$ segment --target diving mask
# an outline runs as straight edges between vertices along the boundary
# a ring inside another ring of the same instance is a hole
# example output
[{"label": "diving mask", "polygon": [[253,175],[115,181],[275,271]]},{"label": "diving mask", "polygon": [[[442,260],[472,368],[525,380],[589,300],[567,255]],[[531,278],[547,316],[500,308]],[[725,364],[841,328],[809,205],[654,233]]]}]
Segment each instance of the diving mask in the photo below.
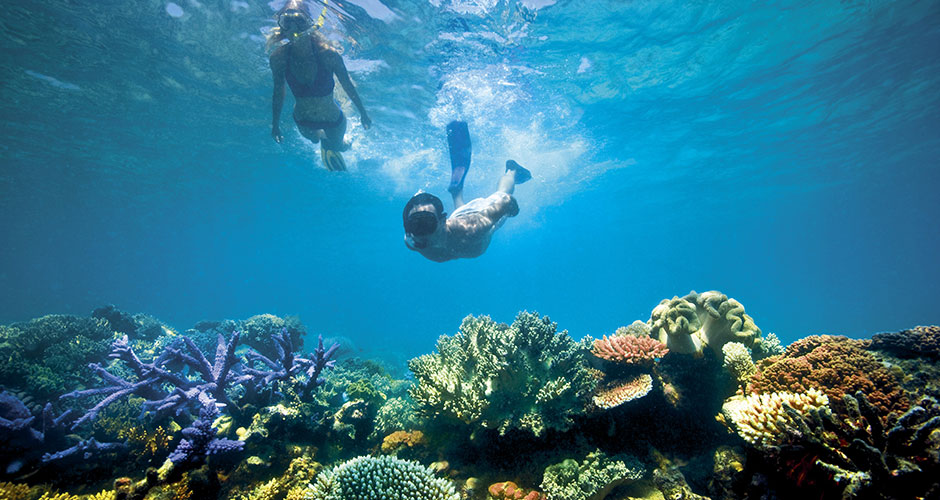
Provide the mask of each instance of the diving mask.
[{"label": "diving mask", "polygon": [[299,33],[308,30],[312,24],[308,16],[300,11],[294,9],[283,12],[278,18],[278,26],[285,32]]}]

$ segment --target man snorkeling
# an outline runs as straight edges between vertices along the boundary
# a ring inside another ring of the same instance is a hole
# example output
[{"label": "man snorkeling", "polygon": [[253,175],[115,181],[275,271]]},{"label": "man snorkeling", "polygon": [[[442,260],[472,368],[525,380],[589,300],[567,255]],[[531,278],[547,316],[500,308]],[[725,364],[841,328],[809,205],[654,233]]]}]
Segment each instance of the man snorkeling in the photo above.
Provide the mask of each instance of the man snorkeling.
[{"label": "man snorkeling", "polygon": [[347,123],[346,118],[333,97],[334,75],[359,112],[363,127],[368,130],[372,123],[350,78],[341,56],[317,31],[318,23],[314,22],[302,0],[289,0],[276,16],[278,24],[268,35],[267,48],[274,47],[269,56],[270,66],[274,80],[272,136],[279,144],[283,139],[279,125],[285,94],[285,82],[295,97],[293,117],[301,134],[312,142],[321,144],[321,156],[325,167],[332,171],[342,171],[347,169],[341,153],[349,148],[349,144],[344,141]]},{"label": "man snorkeling", "polygon": [[523,183],[531,178],[530,172],[511,159],[506,162],[506,170],[500,179],[497,192],[485,198],[476,198],[467,203],[463,202],[463,183],[470,165],[471,146],[467,122],[455,121],[447,125],[447,134],[452,170],[451,182],[448,190],[452,196],[456,210],[448,216],[444,211],[442,201],[436,196],[420,191],[407,202],[403,212],[403,220],[406,246],[433,261],[440,262],[461,258],[473,258],[482,255],[487,248],[494,232],[504,223],[505,219],[519,214],[518,204],[512,195],[515,185]]}]

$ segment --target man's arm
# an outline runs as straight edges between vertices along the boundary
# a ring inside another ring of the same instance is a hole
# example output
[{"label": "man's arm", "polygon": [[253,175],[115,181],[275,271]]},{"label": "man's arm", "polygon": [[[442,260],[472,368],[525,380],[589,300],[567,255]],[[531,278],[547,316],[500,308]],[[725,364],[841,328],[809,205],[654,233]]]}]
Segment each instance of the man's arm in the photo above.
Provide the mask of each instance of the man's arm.
[{"label": "man's arm", "polygon": [[279,127],[280,117],[285,97],[286,87],[286,65],[287,61],[281,48],[277,48],[270,56],[269,61],[272,73],[274,83],[272,100],[272,136],[275,141],[279,143],[283,140]]},{"label": "man's arm", "polygon": [[357,91],[349,76],[341,55],[339,53],[330,51],[330,55],[332,69],[338,80],[345,92],[350,98],[360,114],[363,127],[367,129],[371,127],[372,122],[365,110]]}]

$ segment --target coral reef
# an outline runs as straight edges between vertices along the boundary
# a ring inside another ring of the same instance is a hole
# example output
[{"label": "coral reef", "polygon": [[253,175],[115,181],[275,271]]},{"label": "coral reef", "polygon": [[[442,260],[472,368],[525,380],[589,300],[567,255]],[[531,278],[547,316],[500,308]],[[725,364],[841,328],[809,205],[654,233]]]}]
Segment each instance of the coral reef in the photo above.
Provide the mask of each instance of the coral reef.
[{"label": "coral reef", "polygon": [[467,316],[455,336],[443,336],[437,341],[438,352],[413,359],[408,362],[417,382],[410,392],[421,413],[430,418],[447,418],[504,432],[510,429],[525,429],[538,436],[548,429],[564,431],[572,426],[572,416],[582,413],[596,382],[586,366],[583,349],[564,332],[556,332],[557,325],[535,313],[524,312],[519,314],[511,326],[501,325],[486,317]]},{"label": "coral reef", "polygon": [[0,379],[6,387],[18,389],[37,401],[47,401],[69,390],[94,383],[94,377],[87,373],[86,364],[106,354],[114,334],[107,320],[63,315],[50,315],[28,321],[0,327]]},{"label": "coral reef", "polygon": [[940,359],[940,326],[918,326],[911,329],[898,332],[874,334],[869,348],[889,353],[900,358],[925,358],[933,360]]},{"label": "coral reef", "polygon": [[751,348],[760,336],[760,331],[739,302],[717,291],[710,291],[699,294],[694,291],[682,298],[665,299],[654,309],[648,322],[650,329],[650,336],[664,343],[670,350],[679,353],[701,355],[703,346],[708,345],[716,354],[720,354],[724,344],[728,342],[740,342]]},{"label": "coral reef", "polygon": [[201,464],[208,456],[242,451],[244,447],[244,442],[217,437],[217,431],[212,425],[219,413],[215,401],[203,405],[200,411],[199,418],[188,427],[181,431],[183,438],[172,453],[168,456],[168,460],[178,467],[191,467]]},{"label": "coral reef", "polygon": [[592,354],[604,360],[626,364],[645,365],[650,365],[658,358],[665,356],[669,352],[665,344],[650,337],[629,335],[615,335],[608,337],[604,335],[602,339],[593,340]]},{"label": "coral reef", "polygon": [[653,378],[648,374],[642,374],[631,379],[624,381],[623,380],[608,382],[598,388],[592,398],[592,400],[597,407],[603,409],[611,409],[631,401],[644,397],[649,393],[653,386]]},{"label": "coral reef", "polygon": [[386,454],[394,454],[403,448],[411,448],[417,446],[423,446],[427,445],[427,439],[422,431],[418,430],[416,431],[396,431],[386,436],[383,440],[381,446],[381,451]]},{"label": "coral reef", "polygon": [[347,461],[319,474],[311,485],[307,498],[314,500],[377,500],[393,498],[397,500],[459,500],[460,496],[450,482],[444,479],[435,477],[432,470],[415,462],[407,461],[388,456],[376,458],[367,456],[362,456]]},{"label": "coral reef", "polygon": [[765,393],[782,391],[805,392],[814,386],[829,396],[833,411],[843,412],[842,395],[863,391],[883,416],[893,411],[907,411],[909,402],[896,377],[869,352],[865,350],[868,342],[848,339],[843,336],[809,336],[791,344],[782,355],[764,359],[758,365],[758,371],[749,381],[748,392]]},{"label": "coral reef", "polygon": [[596,451],[591,453],[581,462],[572,459],[568,459],[545,469],[541,486],[548,500],[602,500],[616,487],[642,478],[647,470],[635,457],[624,455],[609,457],[602,452]]},{"label": "coral reef", "polygon": [[532,490],[528,490],[518,487],[513,481],[505,481],[490,485],[487,490],[489,500],[546,500],[546,496],[538,491]]},{"label": "coral reef", "polygon": [[737,342],[728,342],[722,347],[723,361],[723,366],[728,373],[732,376],[739,387],[745,388],[750,379],[757,371],[756,365],[752,359],[750,350],[744,344]]},{"label": "coral reef", "polygon": [[736,396],[727,400],[722,409],[723,416],[734,424],[734,429],[746,441],[756,446],[766,446],[778,444],[786,440],[785,429],[794,425],[794,413],[786,411],[787,406],[799,415],[807,415],[810,411],[826,407],[829,403],[829,397],[817,390],[812,388],[804,393],[778,392],[766,394],[751,394],[747,396]]}]

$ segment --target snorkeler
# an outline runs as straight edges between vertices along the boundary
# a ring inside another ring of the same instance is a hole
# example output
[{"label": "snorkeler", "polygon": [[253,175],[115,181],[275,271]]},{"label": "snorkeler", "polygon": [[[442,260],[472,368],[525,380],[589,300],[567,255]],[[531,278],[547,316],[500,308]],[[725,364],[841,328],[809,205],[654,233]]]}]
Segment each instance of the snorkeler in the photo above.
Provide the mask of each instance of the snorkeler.
[{"label": "snorkeler", "polygon": [[341,153],[349,148],[349,144],[344,141],[347,123],[346,118],[333,97],[334,75],[359,112],[363,127],[368,130],[372,123],[349,76],[341,55],[331,47],[317,30],[317,25],[308,12],[302,0],[289,0],[276,16],[279,25],[268,34],[267,47],[277,46],[270,53],[269,60],[274,82],[272,136],[276,142],[281,143],[283,139],[279,125],[285,94],[285,82],[290,88],[295,98],[293,117],[301,134],[312,142],[321,144],[321,156],[327,170],[342,171],[347,169]]},{"label": "snorkeler", "polygon": [[420,191],[409,200],[402,212],[406,246],[434,262],[443,262],[459,258],[473,258],[482,255],[487,248],[494,232],[504,223],[505,219],[519,214],[518,204],[512,195],[515,185],[523,183],[531,178],[530,172],[511,159],[506,162],[506,170],[500,179],[497,192],[485,198],[476,198],[465,204],[462,196],[464,180],[470,165],[471,145],[467,122],[455,121],[447,125],[447,136],[451,160],[452,174],[449,189],[456,209],[449,216],[444,212],[441,200],[436,196]]}]

